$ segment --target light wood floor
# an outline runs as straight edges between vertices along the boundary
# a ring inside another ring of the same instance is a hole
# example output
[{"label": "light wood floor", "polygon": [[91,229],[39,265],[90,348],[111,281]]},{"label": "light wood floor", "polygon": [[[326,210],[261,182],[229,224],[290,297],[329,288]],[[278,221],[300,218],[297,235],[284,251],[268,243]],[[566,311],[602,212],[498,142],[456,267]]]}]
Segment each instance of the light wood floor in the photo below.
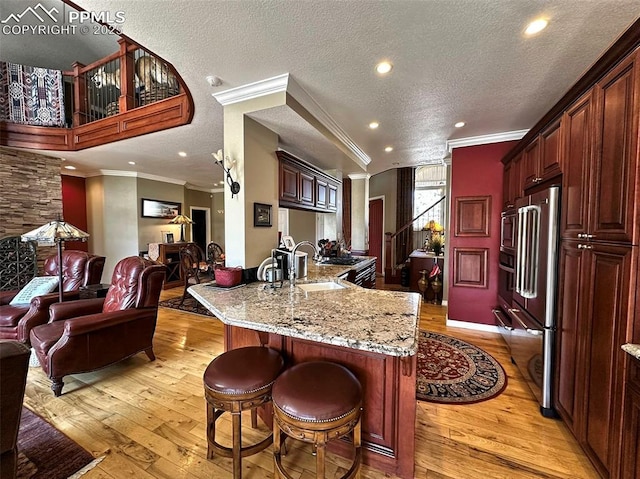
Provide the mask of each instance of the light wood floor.
[{"label": "light wood floor", "polygon": [[[143,353],[101,371],[67,377],[62,397],[55,398],[50,389],[50,383],[39,368],[30,368],[24,405],[42,416],[96,456],[104,458],[98,466],[85,475],[83,479],[113,478],[214,479],[231,478],[231,460],[223,458],[206,460],[205,411],[202,383],[202,374],[208,363],[224,350],[221,323],[213,318],[161,308],[154,343],[157,360],[150,363]],[[556,478],[597,479],[597,475],[575,441],[562,422],[543,418],[525,383],[511,362],[506,347],[499,335],[445,327],[446,308],[425,304],[422,309],[421,328],[446,333],[479,346],[494,356],[504,367],[508,377],[508,387],[499,397],[478,404],[454,406],[417,402],[415,477],[423,479],[495,479]],[[308,446],[293,444],[286,459],[298,479],[314,478],[314,459]],[[243,461],[243,479],[273,478],[271,457],[268,449]],[[349,461],[329,453],[327,478],[334,478],[344,473]],[[362,479],[392,477],[365,466],[362,473]],[[267,432],[262,424],[257,433],[243,427],[244,437],[250,442]],[[230,441],[230,421],[222,423],[222,440]],[[163,300],[180,294],[180,287],[163,292]]]}]

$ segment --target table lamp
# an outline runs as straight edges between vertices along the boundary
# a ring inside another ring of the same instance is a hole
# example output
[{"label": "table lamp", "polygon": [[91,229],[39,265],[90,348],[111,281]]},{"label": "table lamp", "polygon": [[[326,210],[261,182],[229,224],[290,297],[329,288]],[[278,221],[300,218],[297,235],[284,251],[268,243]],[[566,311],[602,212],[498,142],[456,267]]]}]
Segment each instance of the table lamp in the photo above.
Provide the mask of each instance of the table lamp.
[{"label": "table lamp", "polygon": [[185,241],[184,236],[184,229],[186,224],[194,224],[194,223],[190,218],[185,215],[179,214],[168,223],[173,224],[177,224],[181,225],[181,233],[180,242],[184,242]]},{"label": "table lamp", "polygon": [[63,303],[63,284],[62,251],[62,243],[66,241],[87,241],[89,234],[68,223],[57,219],[59,220],[49,222],[46,224],[22,235],[21,236],[22,241],[36,241],[40,244],[50,245],[57,244],[58,263],[59,289],[59,301]]}]

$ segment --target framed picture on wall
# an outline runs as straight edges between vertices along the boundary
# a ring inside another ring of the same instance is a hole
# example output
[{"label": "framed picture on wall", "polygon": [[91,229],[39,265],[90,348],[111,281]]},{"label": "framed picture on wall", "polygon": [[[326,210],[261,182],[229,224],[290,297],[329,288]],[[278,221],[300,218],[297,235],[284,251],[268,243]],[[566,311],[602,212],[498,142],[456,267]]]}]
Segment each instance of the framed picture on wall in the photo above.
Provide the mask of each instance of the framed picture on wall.
[{"label": "framed picture on wall", "polygon": [[142,198],[141,202],[141,216],[148,218],[159,218],[172,219],[181,213],[181,203],[167,201]]},{"label": "framed picture on wall", "polygon": [[272,206],[268,204],[254,203],[254,227],[272,227]]}]

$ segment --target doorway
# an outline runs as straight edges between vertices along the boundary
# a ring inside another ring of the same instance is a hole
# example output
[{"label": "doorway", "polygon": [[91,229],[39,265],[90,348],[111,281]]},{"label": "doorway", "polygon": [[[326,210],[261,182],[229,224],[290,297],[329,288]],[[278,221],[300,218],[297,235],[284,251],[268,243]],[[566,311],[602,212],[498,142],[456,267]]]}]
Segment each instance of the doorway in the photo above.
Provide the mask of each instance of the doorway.
[{"label": "doorway", "polygon": [[208,244],[211,240],[210,221],[210,208],[196,207],[191,207],[190,211],[191,217],[194,223],[190,225],[191,227],[191,241],[197,244],[205,252]]},{"label": "doorway", "polygon": [[383,238],[384,216],[384,197],[370,198],[369,205],[369,256],[377,256],[376,267],[376,273],[382,275],[384,258],[383,257]]}]

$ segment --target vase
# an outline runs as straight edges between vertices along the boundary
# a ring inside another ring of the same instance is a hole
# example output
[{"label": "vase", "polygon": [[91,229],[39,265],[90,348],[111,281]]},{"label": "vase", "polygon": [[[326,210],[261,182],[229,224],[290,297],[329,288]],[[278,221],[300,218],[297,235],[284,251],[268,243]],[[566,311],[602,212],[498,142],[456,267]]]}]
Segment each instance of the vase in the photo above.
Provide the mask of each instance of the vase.
[{"label": "vase", "polygon": [[422,276],[419,279],[417,283],[419,291],[421,292],[424,301],[424,296],[426,289],[427,291],[428,281],[426,276],[427,274],[427,270],[423,270],[419,272]]},{"label": "vase", "polygon": [[441,304],[440,294],[442,291],[442,282],[439,278],[439,276],[436,276],[431,282],[431,289],[433,290],[434,294],[434,304]]}]

